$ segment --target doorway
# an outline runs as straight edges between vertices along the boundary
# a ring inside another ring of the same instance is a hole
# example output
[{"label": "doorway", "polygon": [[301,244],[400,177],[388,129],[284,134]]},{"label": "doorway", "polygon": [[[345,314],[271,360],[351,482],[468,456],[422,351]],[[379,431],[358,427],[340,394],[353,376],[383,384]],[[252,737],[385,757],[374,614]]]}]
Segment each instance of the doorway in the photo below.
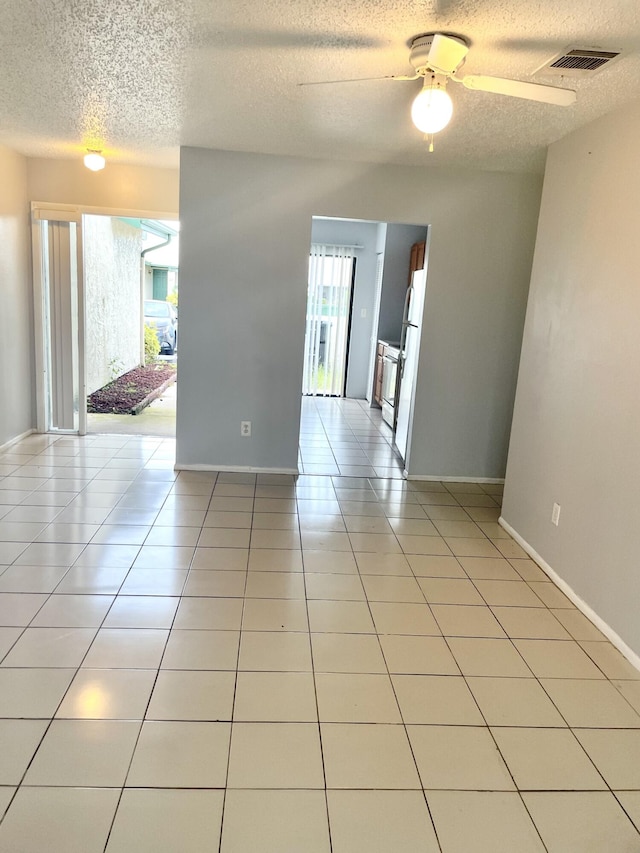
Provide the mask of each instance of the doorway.
[{"label": "doorway", "polygon": [[352,251],[347,247],[312,243],[310,251],[307,304],[303,379],[303,396],[345,397],[349,337],[356,261]]}]

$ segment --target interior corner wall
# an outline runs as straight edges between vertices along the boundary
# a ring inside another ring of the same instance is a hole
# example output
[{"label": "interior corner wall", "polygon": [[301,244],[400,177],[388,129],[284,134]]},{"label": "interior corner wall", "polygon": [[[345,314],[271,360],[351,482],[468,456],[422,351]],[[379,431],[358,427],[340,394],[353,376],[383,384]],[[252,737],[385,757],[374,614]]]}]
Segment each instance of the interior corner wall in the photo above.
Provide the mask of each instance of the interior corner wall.
[{"label": "interior corner wall", "polygon": [[[177,466],[297,469],[308,254],[313,215],[433,226],[428,284],[430,312],[421,357],[412,457],[421,462],[416,474],[503,476],[522,326],[542,181],[537,175],[407,167],[317,160],[183,147],[180,174],[181,247],[180,319],[181,335],[177,425]],[[252,420],[252,437],[240,437],[241,420]]]},{"label": "interior corner wall", "polygon": [[177,169],[166,169],[108,163],[103,171],[93,173],[83,165],[82,157],[72,159],[28,158],[28,197],[30,201],[77,205],[102,208],[117,211],[140,211],[174,215],[178,212],[179,189],[179,173]]},{"label": "interior corner wall", "polygon": [[[370,357],[372,345],[372,330],[375,296],[376,244],[379,223],[315,218],[312,223],[311,241],[328,245],[345,245],[354,246],[353,253],[356,260],[355,278],[353,292],[351,322],[347,370],[346,397],[364,399],[366,395]],[[365,317],[361,316],[364,309]]]},{"label": "interior corner wall", "polygon": [[[573,589],[636,653],[640,654],[640,501],[639,497],[640,469],[640,304],[638,236],[640,228],[640,175],[637,150],[640,134],[640,100],[558,141],[549,149],[518,383],[502,516]],[[562,506],[557,528],[550,522],[554,502]]]},{"label": "interior corner wall", "polygon": [[31,276],[29,214],[26,158],[6,147],[0,146],[0,265],[3,329],[1,340],[3,369],[0,373],[0,446],[31,429],[34,424],[34,383],[32,283]]}]

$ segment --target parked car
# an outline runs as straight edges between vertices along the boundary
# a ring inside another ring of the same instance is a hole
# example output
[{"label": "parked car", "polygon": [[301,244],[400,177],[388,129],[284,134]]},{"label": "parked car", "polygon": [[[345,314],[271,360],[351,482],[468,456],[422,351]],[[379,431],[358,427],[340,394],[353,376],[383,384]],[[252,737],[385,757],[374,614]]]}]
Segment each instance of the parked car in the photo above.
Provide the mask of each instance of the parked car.
[{"label": "parked car", "polygon": [[162,353],[171,355],[176,351],[177,345],[177,315],[173,306],[169,303],[165,301],[155,300],[144,300],[144,323],[155,327],[158,339]]}]

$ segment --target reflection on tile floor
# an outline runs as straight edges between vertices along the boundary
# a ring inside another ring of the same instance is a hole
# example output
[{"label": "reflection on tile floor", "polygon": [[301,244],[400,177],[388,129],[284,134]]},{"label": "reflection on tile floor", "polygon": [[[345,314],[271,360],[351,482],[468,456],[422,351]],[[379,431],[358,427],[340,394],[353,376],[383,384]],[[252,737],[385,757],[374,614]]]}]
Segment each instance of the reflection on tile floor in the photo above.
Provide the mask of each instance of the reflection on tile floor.
[{"label": "reflection on tile floor", "polygon": [[409,483],[379,474],[393,466],[355,414],[320,402],[304,423],[321,422],[324,435],[351,430],[362,448],[335,462],[343,476],[174,473],[172,441],[142,437],[28,438],[0,455],[0,816],[0,853],[205,853],[415,853],[640,851],[640,676],[497,525],[501,487],[450,483]]}]

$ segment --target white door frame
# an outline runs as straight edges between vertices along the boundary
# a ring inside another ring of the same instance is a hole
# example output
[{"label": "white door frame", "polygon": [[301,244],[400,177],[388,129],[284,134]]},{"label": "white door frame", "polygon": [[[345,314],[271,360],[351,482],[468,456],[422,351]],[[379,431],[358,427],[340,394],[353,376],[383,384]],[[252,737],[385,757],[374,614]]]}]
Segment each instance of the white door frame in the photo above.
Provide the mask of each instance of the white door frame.
[{"label": "white door frame", "polygon": [[85,435],[87,415],[86,408],[85,351],[85,318],[82,225],[82,217],[86,214],[147,219],[162,219],[180,221],[176,211],[156,211],[63,204],[44,202],[31,202],[31,217],[34,307],[34,328],[36,383],[36,430],[41,433],[47,432],[50,425],[49,401],[47,392],[49,380],[49,362],[45,344],[45,337],[49,318],[45,297],[48,271],[44,267],[43,222],[63,222],[76,223],[77,271],[77,359],[79,406],[78,430],[55,430],[55,432]]}]

